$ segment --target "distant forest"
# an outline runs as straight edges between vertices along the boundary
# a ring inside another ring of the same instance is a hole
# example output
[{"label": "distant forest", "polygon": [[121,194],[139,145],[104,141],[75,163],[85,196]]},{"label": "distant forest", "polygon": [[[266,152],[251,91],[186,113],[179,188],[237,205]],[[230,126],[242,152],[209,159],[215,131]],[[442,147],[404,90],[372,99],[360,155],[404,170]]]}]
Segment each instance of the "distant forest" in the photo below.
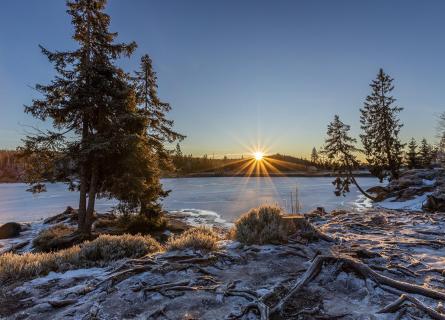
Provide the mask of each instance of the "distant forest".
[{"label": "distant forest", "polygon": [[[187,155],[183,154],[179,146],[177,146],[175,151],[171,151],[174,165],[174,170],[162,170],[162,177],[211,176],[231,176],[238,175],[243,176],[249,174],[249,170],[252,166],[253,161],[251,156],[235,158],[216,158],[205,155],[198,157],[191,154]],[[269,155],[265,157],[266,162],[273,166],[273,170],[269,167],[267,171],[269,175],[293,175],[291,174],[314,175],[321,174],[335,170],[335,165],[326,158],[322,152],[317,152],[314,147],[311,155],[311,159],[301,158],[279,154]],[[24,159],[20,158],[18,152],[13,150],[0,150],[0,182],[22,182],[24,170],[26,164]],[[413,138],[406,147],[404,155],[404,166],[408,168],[423,168],[428,167],[435,156],[435,152],[429,144],[423,139],[421,144],[418,148]],[[359,170],[366,170],[367,166],[363,163],[359,163],[354,169]],[[250,174],[256,175],[255,167]]]},{"label": "distant forest", "polygon": [[[252,161],[250,157],[243,157],[235,159],[231,159],[226,157],[216,159],[206,155],[199,157],[191,155],[184,155],[175,152],[173,158],[175,167],[174,171],[170,171],[164,170],[162,176],[167,177],[211,175],[235,175],[233,174],[245,175],[247,172],[246,164],[250,161]],[[18,151],[8,150],[0,150],[0,182],[18,182],[22,181],[22,177],[25,165],[25,160],[20,158]],[[273,166],[282,173],[291,172],[300,172],[315,171],[322,166],[305,159],[285,155],[275,154],[277,155],[268,156],[267,159],[274,159]]]},{"label": "distant forest", "polygon": [[16,151],[4,150],[0,150],[0,182],[14,182],[21,181],[21,177],[23,173],[23,168],[24,168],[23,164]]},{"label": "distant forest", "polygon": [[[213,175],[217,176],[222,175],[246,175],[253,161],[251,157],[232,159],[226,157],[217,159],[208,157],[207,155],[200,157],[195,157],[191,154],[186,156],[174,156],[174,162],[176,170],[176,174],[180,176],[184,175],[186,176]],[[316,171],[318,166],[310,161],[303,159],[285,155],[275,154],[264,158],[281,173],[294,172],[299,172]],[[274,174],[273,170],[268,170],[268,172]],[[252,174],[256,173],[254,168]]]}]

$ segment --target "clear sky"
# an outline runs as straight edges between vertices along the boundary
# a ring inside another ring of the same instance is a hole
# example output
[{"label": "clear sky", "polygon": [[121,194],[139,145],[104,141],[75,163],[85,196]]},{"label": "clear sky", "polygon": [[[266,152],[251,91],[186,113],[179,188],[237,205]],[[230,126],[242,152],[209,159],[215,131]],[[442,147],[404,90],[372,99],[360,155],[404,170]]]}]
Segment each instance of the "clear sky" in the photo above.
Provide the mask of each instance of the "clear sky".
[{"label": "clear sky", "polygon": [[[394,94],[400,106],[404,107],[401,118],[405,125],[401,133],[402,138],[434,138],[437,115],[445,110],[445,1],[354,1],[331,1],[187,0],[130,0],[110,0],[107,11],[112,17],[112,31],[118,31],[120,41],[136,41],[139,46],[134,58],[119,62],[128,70],[136,69],[141,54],[147,53],[152,57],[159,79],[159,95],[173,106],[170,118],[175,119],[176,129],[189,137],[181,144],[185,153],[225,155],[247,153],[246,148],[258,140],[272,152],[308,156],[312,147],[322,145],[327,125],[335,113],[352,126],[354,135],[359,134],[359,109],[369,91],[369,84],[382,66],[395,80]],[[10,0],[0,2],[0,148],[15,148],[31,126],[46,127],[23,113],[23,106],[39,95],[31,87],[36,83],[47,83],[53,76],[52,67],[38,49],[38,43],[50,49],[64,50],[74,47],[69,16],[65,12],[65,2],[60,0]]]}]

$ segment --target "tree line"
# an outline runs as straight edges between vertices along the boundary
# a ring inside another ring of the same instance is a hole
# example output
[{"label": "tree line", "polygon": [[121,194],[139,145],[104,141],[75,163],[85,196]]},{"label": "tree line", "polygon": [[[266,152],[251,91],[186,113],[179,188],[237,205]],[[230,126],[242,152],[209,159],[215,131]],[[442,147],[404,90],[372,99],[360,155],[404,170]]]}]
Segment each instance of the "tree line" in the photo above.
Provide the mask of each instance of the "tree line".
[{"label": "tree line", "polygon": [[17,151],[7,150],[0,150],[0,182],[16,182],[23,173],[24,167],[23,163],[17,155]]},{"label": "tree line", "polygon": [[369,171],[381,181],[385,179],[392,180],[399,178],[401,166],[405,165],[409,168],[428,168],[438,156],[440,150],[429,145],[426,139],[422,139],[419,149],[413,137],[409,143],[407,153],[403,152],[405,146],[398,136],[403,125],[398,117],[403,108],[396,105],[396,100],[391,93],[394,88],[393,79],[380,68],[375,80],[370,84],[371,92],[366,98],[360,110],[360,117],[361,131],[360,138],[363,148],[357,147],[357,140],[349,135],[350,126],[341,121],[339,116],[335,115],[333,121],[328,126],[326,139],[322,152],[334,166],[337,176],[333,182],[336,195],[344,195],[348,192],[351,184],[356,185],[360,192],[369,198],[376,199],[371,195],[361,189],[354,177],[352,171],[359,163],[357,155],[362,154],[365,158]]}]

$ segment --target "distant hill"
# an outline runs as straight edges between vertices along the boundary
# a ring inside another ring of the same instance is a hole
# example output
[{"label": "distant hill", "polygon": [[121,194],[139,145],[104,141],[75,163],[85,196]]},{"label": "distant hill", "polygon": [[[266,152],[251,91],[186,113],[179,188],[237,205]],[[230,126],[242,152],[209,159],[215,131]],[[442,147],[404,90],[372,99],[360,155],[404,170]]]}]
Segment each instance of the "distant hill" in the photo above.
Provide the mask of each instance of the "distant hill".
[{"label": "distant hill", "polygon": [[257,175],[263,176],[266,175],[283,175],[291,173],[300,174],[304,174],[318,171],[317,166],[307,160],[285,155],[275,154],[276,155],[267,156],[261,161],[256,161],[251,158],[229,159],[212,159],[205,157],[181,156],[174,159],[177,170],[176,172],[177,176],[234,176]]}]

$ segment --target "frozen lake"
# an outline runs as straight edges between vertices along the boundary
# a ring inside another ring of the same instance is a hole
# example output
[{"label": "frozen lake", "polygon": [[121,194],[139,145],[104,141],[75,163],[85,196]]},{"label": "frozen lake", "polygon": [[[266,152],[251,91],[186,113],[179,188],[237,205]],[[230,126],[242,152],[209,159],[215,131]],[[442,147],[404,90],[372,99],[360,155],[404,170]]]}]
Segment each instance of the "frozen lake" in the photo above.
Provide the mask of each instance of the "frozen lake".
[{"label": "frozen lake", "polygon": [[[249,178],[239,177],[221,177],[207,178],[179,178],[162,180],[165,189],[172,190],[169,196],[163,201],[165,209],[189,211],[195,214],[211,214],[216,213],[223,219],[229,222],[234,220],[242,213],[261,204],[277,204],[289,210],[290,206],[291,192],[295,193],[295,188],[298,187],[300,201],[304,212],[316,207],[321,206],[329,210],[336,208],[354,208],[359,209],[369,204],[360,194],[356,188],[352,186],[350,194],[345,197],[336,197],[333,192],[332,178],[272,177],[253,177]],[[28,185],[17,183],[11,184],[0,184],[0,224],[10,221],[25,222],[35,221],[62,212],[68,205],[77,208],[78,193],[68,191],[63,183],[47,184],[47,192],[35,195],[26,191]],[[112,200],[99,199],[95,210],[99,212],[104,212],[111,209],[117,203]],[[376,178],[358,178],[359,182],[365,189],[379,184]]]}]

